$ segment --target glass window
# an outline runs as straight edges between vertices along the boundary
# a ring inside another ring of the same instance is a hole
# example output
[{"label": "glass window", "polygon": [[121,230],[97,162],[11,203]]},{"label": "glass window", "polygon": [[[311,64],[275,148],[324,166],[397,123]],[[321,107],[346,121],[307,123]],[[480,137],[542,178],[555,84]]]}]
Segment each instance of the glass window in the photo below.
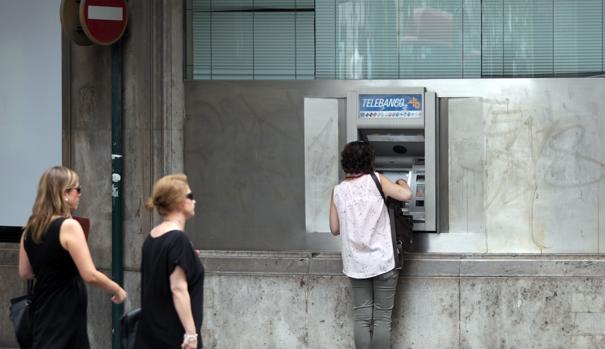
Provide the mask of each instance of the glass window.
[{"label": "glass window", "polygon": [[314,17],[313,1],[300,0],[192,0],[188,12],[191,41],[190,55],[187,73],[194,79],[213,79],[217,80],[244,79],[313,79],[315,54],[314,35]]},{"label": "glass window", "polygon": [[187,10],[189,41],[186,76],[195,79],[412,79],[435,78],[526,77],[586,76],[599,75],[603,73],[603,0],[314,0],[189,0]]},{"label": "glass window", "polygon": [[[400,58],[401,62],[399,76],[407,78],[460,78],[464,77],[463,71],[464,19],[463,1],[457,0],[429,0],[423,1],[403,2],[399,12],[402,30]],[[472,38],[467,37],[467,42]]]},{"label": "glass window", "polygon": [[576,74],[603,72],[603,0],[584,0],[580,1],[570,0],[560,0],[555,3],[554,14],[554,74],[561,74],[578,73]]},{"label": "glass window", "polygon": [[568,0],[483,0],[482,77],[530,77],[534,76],[549,77],[575,75],[598,75],[603,73],[603,2],[599,0],[584,0],[580,1]]}]

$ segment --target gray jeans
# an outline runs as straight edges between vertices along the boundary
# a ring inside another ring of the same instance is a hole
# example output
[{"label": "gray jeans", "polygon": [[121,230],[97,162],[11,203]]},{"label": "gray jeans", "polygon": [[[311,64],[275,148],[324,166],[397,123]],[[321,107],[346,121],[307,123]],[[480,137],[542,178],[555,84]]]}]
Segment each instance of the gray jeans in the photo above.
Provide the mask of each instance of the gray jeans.
[{"label": "gray jeans", "polygon": [[380,275],[366,279],[358,279],[350,278],[352,286],[354,326],[354,339],[356,349],[391,349],[391,328],[392,312],[394,305],[394,300],[398,282],[399,270],[395,269]]}]

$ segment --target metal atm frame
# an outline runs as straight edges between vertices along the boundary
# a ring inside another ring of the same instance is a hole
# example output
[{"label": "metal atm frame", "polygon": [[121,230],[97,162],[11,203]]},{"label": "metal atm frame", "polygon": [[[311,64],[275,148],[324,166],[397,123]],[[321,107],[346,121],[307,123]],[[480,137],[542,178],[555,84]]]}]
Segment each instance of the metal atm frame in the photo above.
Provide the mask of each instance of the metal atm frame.
[{"label": "metal atm frame", "polygon": [[[447,168],[447,154],[440,154],[439,149],[447,149],[440,141],[447,143],[447,133],[444,140],[440,140],[440,134],[438,99],[435,93],[422,88],[361,88],[355,91],[350,91],[347,95],[347,107],[346,136],[347,142],[369,137],[370,144],[374,140],[384,143],[410,142],[414,144],[421,141],[424,136],[424,183],[425,187],[423,204],[424,208],[424,221],[414,219],[414,231],[435,232],[440,232],[447,228],[447,169],[440,168],[440,161]],[[399,111],[392,113],[369,113],[365,112],[363,117],[360,113],[361,97],[367,95],[422,95],[421,111],[415,110],[411,112]],[[423,201],[416,198],[416,178],[407,178],[412,190],[414,203],[410,205],[415,208],[415,202]],[[442,173],[442,180],[445,184],[440,188],[439,173]],[[397,160],[396,156],[391,157],[397,168]],[[388,169],[377,167],[378,172]],[[377,161],[381,154],[377,152]],[[410,177],[413,175],[410,169]]]}]

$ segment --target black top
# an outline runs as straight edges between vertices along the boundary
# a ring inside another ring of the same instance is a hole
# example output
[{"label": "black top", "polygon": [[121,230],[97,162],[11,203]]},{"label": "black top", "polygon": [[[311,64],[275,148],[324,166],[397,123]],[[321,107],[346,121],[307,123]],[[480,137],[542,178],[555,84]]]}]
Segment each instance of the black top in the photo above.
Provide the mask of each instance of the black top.
[{"label": "black top", "polygon": [[[177,266],[181,267],[186,275],[191,303],[192,312],[197,332],[201,331],[203,311],[203,287],[204,271],[203,266],[190,241],[183,231],[173,230],[155,238],[149,236],[145,239],[142,250],[141,275],[141,315],[135,341],[135,348],[179,348],[183,341],[184,329],[175,308],[170,287],[170,276]],[[201,336],[198,336],[198,348],[202,348]]]},{"label": "black top", "polygon": [[56,348],[90,348],[87,332],[87,296],[86,289],[75,264],[70,255],[61,245],[59,240],[60,228],[66,218],[58,218],[51,223],[41,243],[34,243],[31,234],[28,233],[24,242],[24,247],[27,254],[36,279],[32,303],[34,330],[33,348],[39,349]]}]

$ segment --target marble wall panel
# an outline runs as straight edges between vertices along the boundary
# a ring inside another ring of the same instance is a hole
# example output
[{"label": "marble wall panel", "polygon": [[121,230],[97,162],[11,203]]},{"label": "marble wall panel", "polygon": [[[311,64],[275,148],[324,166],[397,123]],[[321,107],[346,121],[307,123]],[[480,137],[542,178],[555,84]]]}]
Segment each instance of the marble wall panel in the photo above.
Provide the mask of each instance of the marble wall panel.
[{"label": "marble wall panel", "polygon": [[455,244],[460,251],[474,251],[487,252],[487,246],[485,222],[485,185],[484,181],[485,165],[485,148],[484,137],[483,102],[480,98],[450,98],[448,102],[448,152],[449,218],[449,228],[446,234],[442,234],[431,241],[431,249],[447,251]]},{"label": "marble wall panel", "polygon": [[350,282],[345,276],[330,276],[328,277],[315,277],[309,278],[306,292],[308,296],[307,303],[308,329],[308,348],[354,348],[352,315]]},{"label": "marble wall panel", "polygon": [[296,349],[308,348],[306,286],[304,276],[298,277],[265,277],[261,278],[246,276],[235,277],[225,276],[206,277],[205,284],[205,319],[202,332],[206,347],[219,349],[224,348],[289,348]]},{"label": "marble wall panel", "polygon": [[602,278],[589,279],[585,278],[541,278],[462,278],[460,291],[461,303],[460,334],[462,348],[582,348],[604,335],[605,315],[602,308],[605,283]]},{"label": "marble wall panel", "polygon": [[459,348],[459,282],[457,278],[422,278],[413,277],[399,279],[398,291],[394,313],[393,330],[393,348]]},{"label": "marble wall panel", "polygon": [[339,118],[338,109],[338,100],[322,98],[304,98],[304,138],[305,160],[305,211],[306,231],[310,233],[318,232],[323,233],[329,233],[329,215],[330,199],[333,187],[338,183],[339,157],[340,151],[338,141],[339,137],[338,122]]}]

